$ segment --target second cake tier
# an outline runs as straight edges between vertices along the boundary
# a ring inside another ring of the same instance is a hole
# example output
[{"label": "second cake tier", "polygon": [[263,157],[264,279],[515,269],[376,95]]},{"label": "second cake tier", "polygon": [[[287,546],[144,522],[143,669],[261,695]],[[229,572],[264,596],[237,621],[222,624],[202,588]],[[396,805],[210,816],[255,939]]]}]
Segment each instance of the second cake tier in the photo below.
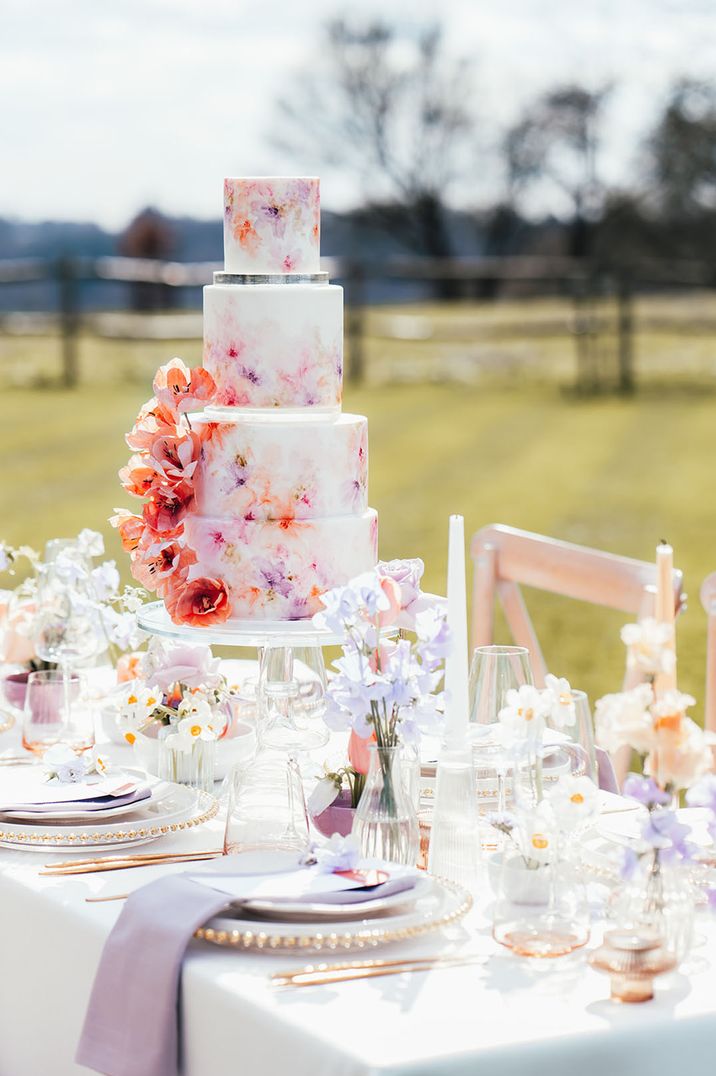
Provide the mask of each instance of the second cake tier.
[{"label": "second cake tier", "polygon": [[247,520],[282,520],[362,514],[367,508],[368,452],[367,419],[362,416],[344,414],[335,419],[238,420],[233,422],[206,422],[206,416],[192,417],[192,424],[197,429],[203,428],[203,444],[193,480],[197,513],[207,516],[229,516]]},{"label": "second cake tier", "polygon": [[299,620],[308,618],[323,607],[319,596],[330,588],[347,583],[353,577],[373,567],[377,560],[378,517],[375,511],[370,509],[361,515],[300,520],[250,521],[189,515],[184,522],[185,542],[198,558],[191,571],[191,578],[206,577],[220,579],[227,588],[232,619],[267,620]]},{"label": "second cake tier", "polygon": [[204,338],[203,365],[211,374],[216,384],[215,403],[227,407],[250,408],[338,408],[341,402],[343,363],[343,321],[342,288],[335,285],[307,284],[208,285],[204,290]]}]

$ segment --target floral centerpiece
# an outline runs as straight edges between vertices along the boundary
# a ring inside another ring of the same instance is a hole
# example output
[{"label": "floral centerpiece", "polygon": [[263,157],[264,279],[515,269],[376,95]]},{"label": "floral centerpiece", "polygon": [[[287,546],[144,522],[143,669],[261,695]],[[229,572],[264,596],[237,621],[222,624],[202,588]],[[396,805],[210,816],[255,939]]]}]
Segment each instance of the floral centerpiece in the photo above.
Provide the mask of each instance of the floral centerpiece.
[{"label": "floral centerpiece", "polygon": [[151,643],[138,668],[139,677],[124,684],[117,702],[117,722],[126,742],[134,745],[141,736],[158,740],[158,775],[173,781],[190,784],[210,790],[213,785],[215,743],[227,730],[230,717],[228,704],[232,692],[220,671],[220,659],[214,659],[208,646],[176,645],[168,648],[156,638]]},{"label": "floral centerpiece", "polygon": [[[14,576],[23,560],[31,570],[9,594],[5,605],[2,656],[6,662],[25,665],[27,672],[53,664],[38,657],[37,648],[48,653],[69,645],[72,636],[81,631],[92,637],[88,643],[95,654],[107,651],[120,676],[129,667],[145,637],[137,625],[137,614],[147,594],[139,588],[121,585],[115,562],[111,560],[97,561],[105,551],[101,534],[85,528],[76,538],[62,543],[49,561],[44,563],[39,552],[28,546],[15,548],[0,542],[0,570]],[[27,675],[19,672],[14,678],[20,680]]]},{"label": "floral centerpiece", "polygon": [[[696,699],[675,689],[673,626],[649,618],[623,627],[621,637],[628,650],[627,665],[644,679],[632,689],[602,697],[595,706],[596,741],[610,753],[629,748],[638,755],[644,775],[630,774],[623,785],[623,793],[637,800],[647,810],[638,848],[626,851],[622,872],[625,883],[618,908],[620,916],[661,932],[669,946],[681,957],[688,947],[694,905],[687,876],[678,866],[691,858],[693,847],[688,838],[691,829],[676,814],[680,793],[696,786],[714,764],[708,735],[686,714]],[[665,677],[667,689],[662,688]]]},{"label": "floral centerpiece", "polygon": [[[345,586],[332,589],[322,596],[324,610],[313,617],[316,625],[342,634],[346,641],[330,675],[326,699],[325,720],[331,729],[350,731],[369,745],[370,764],[364,789],[358,805],[354,830],[364,855],[413,864],[417,858],[418,832],[415,807],[406,796],[401,768],[402,746],[417,743],[422,731],[438,732],[442,721],[442,700],[439,688],[443,674],[443,662],[451,643],[444,609],[421,593],[422,560],[381,562],[374,570],[364,573]],[[330,775],[325,782],[332,781],[336,796],[341,786]],[[403,636],[403,631],[413,632],[414,642]]]}]

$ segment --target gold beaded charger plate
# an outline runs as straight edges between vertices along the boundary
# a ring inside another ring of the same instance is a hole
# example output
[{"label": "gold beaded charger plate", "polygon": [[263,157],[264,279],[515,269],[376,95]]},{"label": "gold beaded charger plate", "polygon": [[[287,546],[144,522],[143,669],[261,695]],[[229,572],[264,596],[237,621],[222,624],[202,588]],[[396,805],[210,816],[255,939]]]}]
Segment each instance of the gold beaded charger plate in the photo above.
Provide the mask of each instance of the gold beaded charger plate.
[{"label": "gold beaded charger plate", "polygon": [[418,896],[410,910],[388,909],[385,915],[376,919],[366,917],[354,920],[317,918],[308,922],[274,920],[264,921],[254,916],[248,917],[242,909],[233,915],[226,913],[214,918],[196,932],[196,937],[214,944],[237,949],[285,953],[343,952],[366,950],[393,943],[407,941],[447,927],[459,921],[470,911],[473,901],[471,894],[461,886],[426,874],[427,885]]},{"label": "gold beaded charger plate", "polygon": [[218,801],[210,794],[177,784],[167,783],[168,792],[156,800],[152,798],[137,805],[131,815],[125,816],[121,822],[112,822],[85,824],[76,820],[46,824],[27,822],[0,822],[0,845],[16,849],[45,852],[54,849],[69,851],[101,851],[149,842],[165,836],[201,825],[215,817],[219,807]]}]

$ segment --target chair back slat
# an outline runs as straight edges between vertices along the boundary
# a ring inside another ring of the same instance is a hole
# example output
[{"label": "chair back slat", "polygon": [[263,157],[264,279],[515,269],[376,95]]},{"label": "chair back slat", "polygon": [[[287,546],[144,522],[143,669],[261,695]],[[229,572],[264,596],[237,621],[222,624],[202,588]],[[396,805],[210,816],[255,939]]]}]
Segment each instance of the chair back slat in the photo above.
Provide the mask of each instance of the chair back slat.
[{"label": "chair back slat", "polygon": [[700,593],[702,604],[708,618],[707,639],[705,726],[708,731],[716,731],[716,571],[707,576],[702,585]]}]

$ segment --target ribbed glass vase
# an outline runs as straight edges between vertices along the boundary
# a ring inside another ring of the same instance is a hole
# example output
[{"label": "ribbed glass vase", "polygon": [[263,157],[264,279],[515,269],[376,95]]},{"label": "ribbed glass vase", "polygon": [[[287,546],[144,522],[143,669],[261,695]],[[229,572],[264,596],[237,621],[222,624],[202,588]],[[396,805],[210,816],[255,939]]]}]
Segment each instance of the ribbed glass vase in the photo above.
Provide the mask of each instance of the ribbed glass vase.
[{"label": "ribbed glass vase", "polygon": [[414,866],[417,860],[419,845],[419,831],[416,809],[404,785],[404,772],[403,749],[400,745],[388,747],[371,744],[370,749],[370,765],[364,789],[356,811],[353,830],[363,856]]},{"label": "ribbed glass vase", "polygon": [[160,779],[192,787],[208,792],[213,792],[215,776],[216,742],[197,739],[193,742],[190,751],[182,751],[166,745],[166,737],[158,741],[158,775]]}]

